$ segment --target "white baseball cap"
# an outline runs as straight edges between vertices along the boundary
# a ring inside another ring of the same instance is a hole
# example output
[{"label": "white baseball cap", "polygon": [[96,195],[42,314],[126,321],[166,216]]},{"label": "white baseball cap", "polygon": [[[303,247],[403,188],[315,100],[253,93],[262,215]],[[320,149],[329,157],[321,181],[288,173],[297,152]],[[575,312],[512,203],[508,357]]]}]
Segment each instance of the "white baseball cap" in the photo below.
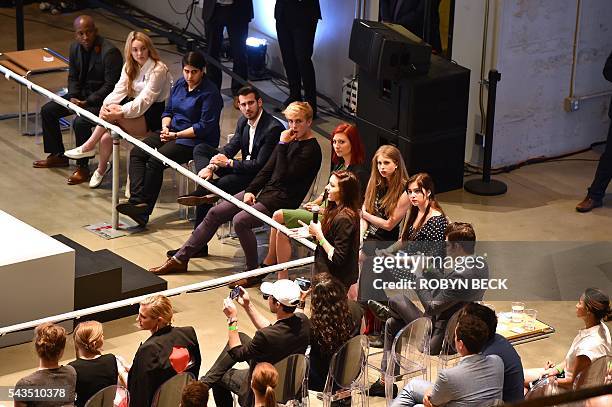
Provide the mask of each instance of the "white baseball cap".
[{"label": "white baseball cap", "polygon": [[260,289],[263,294],[271,295],[273,297],[280,303],[286,306],[292,307],[295,306],[299,303],[301,291],[298,284],[291,280],[285,279],[281,279],[273,283],[267,282],[262,282]]}]

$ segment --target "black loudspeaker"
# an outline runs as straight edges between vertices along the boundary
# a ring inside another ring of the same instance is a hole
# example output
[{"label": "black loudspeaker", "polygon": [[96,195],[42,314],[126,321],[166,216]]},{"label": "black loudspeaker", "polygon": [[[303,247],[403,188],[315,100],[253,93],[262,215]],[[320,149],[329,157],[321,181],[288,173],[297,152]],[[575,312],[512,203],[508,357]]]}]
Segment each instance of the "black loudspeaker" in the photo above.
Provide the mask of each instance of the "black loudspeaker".
[{"label": "black loudspeaker", "polygon": [[353,23],[349,48],[349,58],[370,74],[378,79],[398,80],[413,75],[423,74],[427,72],[430,64],[431,46],[402,26],[388,23],[356,19]]},{"label": "black loudspeaker", "polygon": [[428,74],[407,78],[398,82],[379,80],[360,68],[359,73],[359,86],[357,110],[357,120],[359,131],[365,146],[368,159],[372,158],[377,148],[384,144],[394,144],[399,148],[406,162],[410,174],[426,172],[432,176],[438,192],[462,188],[469,93],[469,70],[434,55],[431,60],[431,65]]},{"label": "black loudspeaker", "polygon": [[389,144],[395,145],[399,149],[406,164],[409,175],[413,175],[420,172],[425,172],[431,175],[434,181],[436,192],[445,192],[463,187],[463,176],[465,141],[465,130],[447,133],[442,137],[419,140],[413,140],[405,138],[396,132],[392,132],[357,118],[357,125],[365,146],[370,161],[376,149],[382,145]]}]

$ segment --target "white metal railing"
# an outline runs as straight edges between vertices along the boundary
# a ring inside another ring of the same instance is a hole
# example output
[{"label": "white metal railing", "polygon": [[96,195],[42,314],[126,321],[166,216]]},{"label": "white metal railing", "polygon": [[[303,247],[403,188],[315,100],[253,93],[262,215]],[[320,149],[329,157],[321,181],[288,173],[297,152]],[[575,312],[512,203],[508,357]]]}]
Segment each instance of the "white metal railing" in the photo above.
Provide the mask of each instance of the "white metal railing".
[{"label": "white metal railing", "polygon": [[[310,249],[315,251],[316,245],[307,239],[292,237],[291,232],[286,226],[279,223],[245,203],[198,176],[174,161],[169,159],[154,149],[128,134],[119,127],[105,121],[96,115],[78,106],[46,89],[24,78],[7,68],[0,66],[0,71],[7,79],[12,79],[31,90],[38,93],[96,124],[106,128],[113,136],[113,159],[117,164],[119,160],[119,142],[122,138],[156,158],[186,177],[255,217],[263,222],[285,234]],[[187,286],[180,287],[162,292],[176,295],[181,293],[228,283],[242,278],[260,275],[266,273],[313,263],[314,257],[306,258],[251,271]],[[134,304],[153,294],[145,295],[81,310],[2,328],[0,328],[0,336],[9,332],[35,327],[37,324],[75,318],[99,312]],[[119,193],[119,166],[114,164],[113,169],[112,196],[112,228],[118,229],[118,214],[116,209]]]},{"label": "white metal railing", "polygon": [[155,295],[173,296],[185,293],[196,292],[215,288],[241,279],[265,274],[286,269],[298,267],[310,264],[314,262],[314,257],[310,256],[302,259],[293,260],[288,262],[244,272],[230,275],[206,281],[178,287],[171,289],[130,298],[83,309],[12,325],[0,328],[0,336],[9,333],[33,328],[42,323],[49,322],[58,322],[73,319],[79,319],[80,317],[136,304],[148,297]]}]

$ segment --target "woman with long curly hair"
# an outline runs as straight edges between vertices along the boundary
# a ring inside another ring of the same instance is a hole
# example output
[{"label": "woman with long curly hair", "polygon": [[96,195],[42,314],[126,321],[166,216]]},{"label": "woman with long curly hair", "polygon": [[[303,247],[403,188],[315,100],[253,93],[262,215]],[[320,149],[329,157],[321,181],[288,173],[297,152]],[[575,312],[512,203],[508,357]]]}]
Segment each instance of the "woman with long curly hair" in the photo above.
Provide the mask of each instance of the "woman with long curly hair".
[{"label": "woman with long curly hair", "polygon": [[[315,237],[319,245],[315,251],[315,266],[318,272],[328,272],[343,283],[347,289],[356,282],[358,277],[359,237],[359,183],[356,176],[351,171],[334,171],[330,177],[326,190],[328,194],[328,205],[324,216],[320,222],[311,222],[308,226],[310,234]],[[300,220],[301,225],[306,225]]]},{"label": "woman with long curly hair", "polygon": [[[165,101],[169,96],[172,79],[167,66],[161,61],[159,55],[150,38],[142,32],[133,31],[128,34],[125,45],[124,52],[125,62],[119,80],[112,91],[104,100],[99,116],[105,121],[116,124],[132,136],[142,138],[150,131],[161,129],[161,117],[165,107]],[[96,144],[100,143],[100,154],[98,166],[92,175],[89,184],[90,188],[97,188],[101,183],[105,174],[109,172],[110,166],[108,162],[112,152],[112,138],[107,130],[101,126],[96,126],[90,138],[82,145],[64,153],[66,157],[73,159],[94,157]]]},{"label": "woman with long curly hair", "polygon": [[275,389],[278,382],[278,373],[272,364],[265,362],[261,362],[256,365],[253,372],[251,380],[251,387],[255,398],[254,407],[276,407]]},{"label": "woman with long curly hair", "polygon": [[315,274],[310,291],[303,294],[303,299],[310,294],[311,298],[310,306],[311,336],[310,368],[309,375],[309,390],[322,391],[326,380],[332,355],[349,339],[359,334],[362,312],[360,306],[356,303],[347,299],[347,292],[345,286],[337,279],[328,273]]}]

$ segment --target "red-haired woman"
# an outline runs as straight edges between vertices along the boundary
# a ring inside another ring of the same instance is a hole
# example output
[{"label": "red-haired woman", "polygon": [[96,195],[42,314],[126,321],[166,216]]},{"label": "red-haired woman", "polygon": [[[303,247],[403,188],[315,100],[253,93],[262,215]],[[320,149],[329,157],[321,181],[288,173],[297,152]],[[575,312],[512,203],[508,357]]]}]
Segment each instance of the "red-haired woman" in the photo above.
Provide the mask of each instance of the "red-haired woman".
[{"label": "red-haired woman", "polygon": [[[365,158],[363,145],[356,126],[344,123],[336,127],[332,133],[332,171],[346,170],[355,174],[358,181],[358,191],[362,197],[368,182],[368,172],[364,165]],[[316,199],[304,205],[305,209],[296,209],[292,210],[284,209],[274,212],[273,219],[289,228],[296,228],[300,226],[299,220],[308,224],[313,218],[312,212],[313,207],[324,205],[324,193],[321,193]],[[266,257],[263,262],[262,266],[272,265],[289,261],[291,257],[291,246],[289,237],[272,228],[270,235],[269,249]],[[288,274],[286,269],[278,274],[279,279],[287,278]],[[361,196],[358,201],[361,202]]]}]

